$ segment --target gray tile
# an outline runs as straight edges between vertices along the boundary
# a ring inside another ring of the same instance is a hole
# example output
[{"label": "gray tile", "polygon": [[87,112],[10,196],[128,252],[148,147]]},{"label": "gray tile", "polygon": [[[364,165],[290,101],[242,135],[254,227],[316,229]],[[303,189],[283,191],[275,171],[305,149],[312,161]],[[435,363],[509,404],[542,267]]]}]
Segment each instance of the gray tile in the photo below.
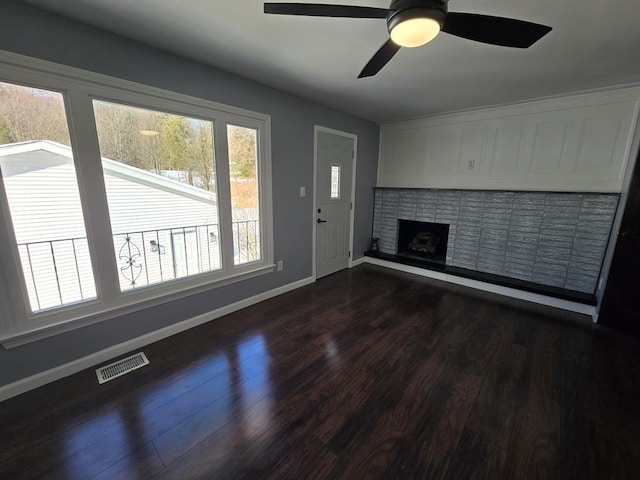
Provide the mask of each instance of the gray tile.
[{"label": "gray tile", "polygon": [[457,247],[462,247],[477,248],[480,243],[480,235],[469,235],[465,233],[457,233],[455,237],[456,241],[455,243]]},{"label": "gray tile", "polygon": [[416,220],[418,221],[429,222],[435,222],[436,220],[436,214],[435,209],[431,210],[423,210],[419,208],[418,209],[416,213]]},{"label": "gray tile", "polygon": [[580,194],[529,192],[500,192],[418,189],[375,189],[373,234],[381,238],[381,250],[395,253],[397,238],[397,218],[405,218],[450,224],[447,262],[457,266],[491,272],[581,291],[589,291],[597,281],[602,260],[618,202],[618,194]]},{"label": "gray tile", "polygon": [[571,281],[572,282],[577,282],[587,284],[593,286],[595,289],[595,286],[599,277],[598,272],[591,272],[590,274],[582,273],[577,273],[569,270],[567,274],[567,282]]},{"label": "gray tile", "polygon": [[438,205],[442,202],[446,203],[447,202],[455,202],[459,203],[461,196],[462,191],[458,190],[437,190]]},{"label": "gray tile", "polygon": [[477,263],[477,269],[482,272],[490,273],[498,275],[502,275],[504,268],[503,262],[479,259]]},{"label": "gray tile", "polygon": [[543,283],[538,279],[545,278],[551,278],[555,281],[549,285],[562,287],[566,281],[566,271],[560,268],[552,269],[538,269],[534,267],[532,274],[533,281],[539,283]]},{"label": "gray tile", "polygon": [[513,201],[514,205],[545,205],[546,194],[537,192],[515,192],[513,196]]},{"label": "gray tile", "polygon": [[542,221],[542,216],[534,215],[519,215],[515,216],[510,216],[510,224],[512,227],[521,226],[533,226],[537,228],[541,225]]},{"label": "gray tile", "polygon": [[533,249],[534,253],[538,243],[538,236],[534,234],[521,234],[513,232],[509,232],[507,239],[507,250]]},{"label": "gray tile", "polygon": [[505,255],[505,261],[507,264],[511,264],[525,266],[532,269],[535,265],[535,257],[530,255],[522,255],[514,254],[507,252]]},{"label": "gray tile", "polygon": [[619,199],[619,195],[615,194],[610,195],[602,194],[595,195],[584,195],[582,204],[583,208],[590,209],[592,208],[597,209],[604,209],[609,211],[613,211],[617,208]]},{"label": "gray tile", "polygon": [[437,191],[430,189],[422,190],[418,190],[417,201],[418,205],[433,205],[433,206],[437,205]]},{"label": "gray tile", "polygon": [[477,270],[477,260],[473,259],[468,260],[466,259],[460,259],[454,256],[454,258],[451,264],[452,265],[458,267],[467,269],[472,270]]},{"label": "gray tile", "polygon": [[552,226],[542,224],[540,231],[540,238],[557,238],[562,237],[573,238],[575,234],[575,228],[570,225],[563,224],[561,225],[556,225]]},{"label": "gray tile", "polygon": [[579,207],[582,203],[584,196],[583,194],[565,193],[546,193],[545,205],[556,205],[573,206],[578,205]]},{"label": "gray tile", "polygon": [[512,204],[515,196],[514,192],[496,191],[486,192],[485,201],[485,205],[489,206],[493,204],[501,204],[505,203]]},{"label": "gray tile", "polygon": [[491,209],[485,211],[483,215],[483,224],[493,223],[506,224],[508,225],[510,223],[511,215],[510,216],[511,211],[506,209]]},{"label": "gray tile", "polygon": [[416,220],[416,213],[415,208],[411,209],[406,208],[402,206],[400,206],[398,210],[398,217],[399,219],[412,220]]},{"label": "gray tile", "polygon": [[460,209],[458,213],[458,223],[477,224],[481,224],[483,219],[483,215],[484,213],[482,209],[475,207],[467,209]]},{"label": "gray tile", "polygon": [[506,233],[498,232],[487,230],[483,230],[480,237],[480,245],[488,244],[495,245],[500,245],[506,249],[507,241],[507,237]]},{"label": "gray tile", "polygon": [[458,224],[456,229],[457,235],[465,237],[479,237],[481,233],[481,226],[479,225],[462,224]]},{"label": "gray tile", "polygon": [[478,251],[478,259],[487,259],[491,258],[492,259],[499,258],[504,259],[505,255],[506,255],[506,251],[504,247],[500,245],[486,244],[482,244]]},{"label": "gray tile", "polygon": [[547,275],[533,272],[532,279],[533,282],[548,286],[553,286],[557,287],[564,288],[565,281],[564,276],[560,275],[561,276]]},{"label": "gray tile", "polygon": [[588,283],[578,282],[571,282],[567,281],[563,288],[589,294],[595,294],[595,287]]},{"label": "gray tile", "polygon": [[462,191],[460,197],[460,204],[461,208],[483,208],[485,202],[486,194],[485,192],[477,191]]},{"label": "gray tile", "polygon": [[398,218],[408,219],[411,220],[415,220],[416,216],[417,202],[418,193],[414,190],[404,190],[400,192],[398,204]]},{"label": "gray tile", "polygon": [[515,267],[511,265],[505,264],[503,271],[503,275],[509,277],[527,281],[531,281],[533,274],[531,269],[521,268]]}]

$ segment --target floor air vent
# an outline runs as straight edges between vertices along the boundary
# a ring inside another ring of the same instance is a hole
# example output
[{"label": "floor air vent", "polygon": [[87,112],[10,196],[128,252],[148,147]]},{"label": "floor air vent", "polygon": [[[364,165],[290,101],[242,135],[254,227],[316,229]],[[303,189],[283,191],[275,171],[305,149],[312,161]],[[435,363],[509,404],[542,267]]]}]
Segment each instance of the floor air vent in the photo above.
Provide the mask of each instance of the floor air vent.
[{"label": "floor air vent", "polygon": [[144,353],[142,352],[136,354],[100,368],[96,369],[97,378],[99,383],[102,384],[106,382],[149,364],[148,360]]}]

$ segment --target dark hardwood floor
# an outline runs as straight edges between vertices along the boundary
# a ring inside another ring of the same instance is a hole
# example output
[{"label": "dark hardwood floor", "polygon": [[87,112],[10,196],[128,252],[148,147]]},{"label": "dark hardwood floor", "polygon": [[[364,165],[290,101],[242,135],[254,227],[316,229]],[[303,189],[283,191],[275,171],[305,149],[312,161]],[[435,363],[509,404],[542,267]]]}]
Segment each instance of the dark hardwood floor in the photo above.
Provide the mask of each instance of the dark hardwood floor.
[{"label": "dark hardwood floor", "polygon": [[152,364],[100,387],[91,369],[0,404],[0,479],[43,478],[88,479],[96,478],[215,479],[415,479],[528,479],[636,479],[640,468],[640,342],[589,324],[574,315],[366,265],[362,265],[144,348]]}]

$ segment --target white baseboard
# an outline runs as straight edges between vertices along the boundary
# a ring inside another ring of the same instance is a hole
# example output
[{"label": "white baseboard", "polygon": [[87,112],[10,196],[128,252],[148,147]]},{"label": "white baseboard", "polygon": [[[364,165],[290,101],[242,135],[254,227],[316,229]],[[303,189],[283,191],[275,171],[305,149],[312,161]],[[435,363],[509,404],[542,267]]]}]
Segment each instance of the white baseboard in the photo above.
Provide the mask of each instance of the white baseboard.
[{"label": "white baseboard", "polygon": [[350,267],[348,268],[352,268],[357,266],[366,262],[367,258],[368,257],[362,257],[355,260],[351,261]]},{"label": "white baseboard", "polygon": [[529,301],[535,303],[558,308],[587,315],[594,319],[596,315],[596,307],[580,303],[516,289],[497,285],[444,273],[401,264],[371,257],[365,257],[367,263],[418,275],[455,284],[469,287],[513,298]]},{"label": "white baseboard", "polygon": [[179,333],[263,301],[316,282],[313,277],[309,277],[254,296],[197,316],[110,347],[81,358],[0,387],[0,402],[94,366],[134,350]]}]

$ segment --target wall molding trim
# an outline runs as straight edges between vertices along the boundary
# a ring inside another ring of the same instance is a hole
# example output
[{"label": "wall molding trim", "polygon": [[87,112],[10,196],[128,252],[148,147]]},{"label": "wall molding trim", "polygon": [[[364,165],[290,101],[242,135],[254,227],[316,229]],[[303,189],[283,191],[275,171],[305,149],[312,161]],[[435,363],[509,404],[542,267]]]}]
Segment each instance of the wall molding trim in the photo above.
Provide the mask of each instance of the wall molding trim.
[{"label": "wall molding trim", "polygon": [[523,103],[516,105],[486,108],[467,112],[446,114],[381,124],[377,186],[382,187],[541,191],[601,192],[619,193],[622,189],[627,163],[636,161],[632,142],[640,109],[640,88],[634,87]]},{"label": "wall molding trim", "polygon": [[313,277],[308,277],[259,294],[185,320],[99,351],[89,355],[0,387],[0,402],[74,374],[142,347],[206,323],[226,315],[269,299],[316,282]]},{"label": "wall molding trim", "polygon": [[472,288],[508,297],[527,301],[538,304],[557,308],[590,316],[593,322],[596,323],[596,308],[592,306],[539,294],[524,291],[513,288],[496,285],[480,281],[406,265],[370,257],[365,257],[366,263],[372,264],[400,271]]},{"label": "wall molding trim", "polygon": [[348,268],[352,268],[362,264],[366,262],[367,258],[368,257],[362,257],[355,260],[351,261],[350,267]]}]

